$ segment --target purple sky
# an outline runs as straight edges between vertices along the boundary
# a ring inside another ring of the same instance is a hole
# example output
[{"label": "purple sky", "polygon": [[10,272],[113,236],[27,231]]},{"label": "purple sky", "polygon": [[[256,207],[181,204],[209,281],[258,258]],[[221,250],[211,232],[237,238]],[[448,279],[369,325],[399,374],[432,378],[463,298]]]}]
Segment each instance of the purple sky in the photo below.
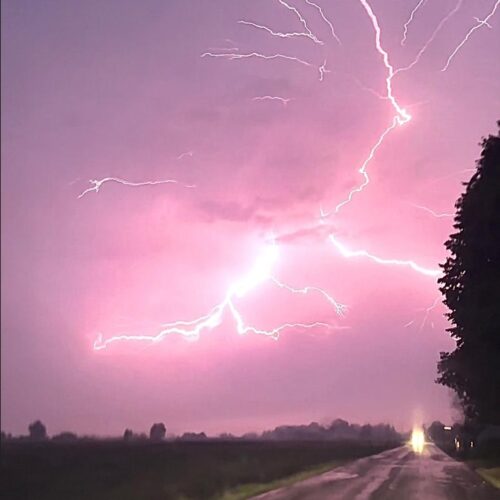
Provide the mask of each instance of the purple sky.
[{"label": "purple sky", "polygon": [[[383,265],[363,256],[347,258],[328,239],[329,233],[351,250],[364,250],[384,259],[412,260],[431,270],[446,258],[443,243],[452,229],[450,217],[435,217],[415,204],[439,212],[450,212],[479,154],[480,137],[494,131],[500,105],[500,69],[495,55],[500,47],[500,11],[472,34],[444,71],[440,71],[469,30],[492,11],[495,0],[464,0],[411,70],[396,75],[392,81],[394,96],[413,118],[388,134],[368,166],[371,183],[346,206],[320,224],[320,209],[331,211],[364,179],[357,172],[396,113],[388,100],[375,96],[386,92],[387,70],[375,46],[375,30],[361,0],[318,0],[341,42],[337,42],[316,8],[302,0],[291,0],[322,45],[305,36],[279,37],[237,22],[245,19],[283,33],[305,31],[297,16],[277,0],[144,0],[4,0],[2,10],[2,430],[23,433],[32,420],[42,418],[51,434],[69,429],[79,433],[118,434],[126,427],[146,431],[153,421],[165,421],[168,431],[245,432],[287,423],[325,422],[337,416],[359,422],[388,421],[403,429],[418,419],[451,419],[450,394],[434,382],[439,351],[452,348],[441,303],[426,313],[439,296],[436,279],[402,266]],[[247,325],[268,331],[284,323],[327,323],[335,327],[286,328],[277,341],[260,334],[239,335],[227,306],[219,326],[203,330],[196,342],[172,333],[158,342],[117,340],[96,352],[93,341],[120,335],[157,335],[163,323],[200,318],[223,300],[228,288],[248,273],[273,235],[280,254],[272,269],[273,276],[294,288],[320,287],[349,309],[342,319],[319,293],[292,294],[264,279],[236,301]],[[418,0],[369,0],[381,27],[381,42],[395,68],[408,66],[458,0],[430,0],[415,14],[402,47],[403,27]],[[196,188],[173,184],[132,187],[109,182],[79,198],[91,180],[113,176],[133,182],[173,179]],[[235,54],[284,54],[306,61],[200,57],[202,53],[227,54],[230,47]],[[286,105],[277,100],[255,100],[266,95],[291,99]],[[326,59],[328,71],[321,82],[318,69]]]}]

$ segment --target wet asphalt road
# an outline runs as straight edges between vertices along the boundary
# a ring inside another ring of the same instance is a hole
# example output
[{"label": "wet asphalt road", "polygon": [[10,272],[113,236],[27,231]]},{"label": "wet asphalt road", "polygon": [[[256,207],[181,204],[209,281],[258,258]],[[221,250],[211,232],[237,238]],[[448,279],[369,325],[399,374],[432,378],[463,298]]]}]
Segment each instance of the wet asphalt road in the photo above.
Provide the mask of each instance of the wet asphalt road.
[{"label": "wet asphalt road", "polygon": [[432,444],[426,444],[422,454],[415,454],[410,447],[405,446],[355,461],[347,465],[297,483],[291,486],[269,492],[256,497],[260,500],[330,500],[438,500],[442,499],[459,500],[500,500],[500,493],[464,464],[452,459]]}]

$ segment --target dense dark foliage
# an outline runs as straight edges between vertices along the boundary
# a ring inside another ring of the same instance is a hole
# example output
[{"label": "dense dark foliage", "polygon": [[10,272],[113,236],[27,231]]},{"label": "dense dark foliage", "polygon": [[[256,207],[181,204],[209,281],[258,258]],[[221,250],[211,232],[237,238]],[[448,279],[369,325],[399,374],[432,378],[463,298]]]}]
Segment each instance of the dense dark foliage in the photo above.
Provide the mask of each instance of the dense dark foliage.
[{"label": "dense dark foliage", "polygon": [[154,423],[151,428],[150,431],[150,439],[153,441],[160,441],[164,439],[166,434],[166,428],[164,424],[162,423]]},{"label": "dense dark foliage", "polygon": [[392,425],[382,424],[373,425],[367,424],[362,426],[354,423],[350,423],[342,419],[337,419],[328,425],[323,425],[313,422],[307,425],[285,425],[276,427],[275,429],[263,432],[261,438],[267,440],[291,440],[295,441],[306,440],[368,440],[372,442],[387,442],[399,440],[401,437]]},{"label": "dense dark foliage", "polygon": [[126,429],[124,432],[123,438],[125,441],[129,441],[133,439],[133,431],[130,429]]},{"label": "dense dark foliage", "polygon": [[465,192],[457,201],[454,227],[457,231],[445,242],[450,255],[443,266],[444,274],[439,280],[445,303],[450,311],[448,315],[452,325],[448,330],[456,342],[456,349],[449,353],[441,353],[441,359],[438,365],[438,382],[455,390],[468,420],[485,424],[500,425],[500,134],[483,139],[481,157],[477,163],[476,171],[466,186]]},{"label": "dense dark foliage", "polygon": [[47,431],[45,425],[39,420],[37,420],[29,425],[29,435],[32,440],[42,440],[47,439]]}]

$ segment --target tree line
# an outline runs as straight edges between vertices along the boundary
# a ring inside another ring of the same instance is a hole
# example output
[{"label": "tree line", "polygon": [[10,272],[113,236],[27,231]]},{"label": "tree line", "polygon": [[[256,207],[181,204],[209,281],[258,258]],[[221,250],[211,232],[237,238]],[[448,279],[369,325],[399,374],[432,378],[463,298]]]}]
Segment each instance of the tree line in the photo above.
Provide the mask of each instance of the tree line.
[{"label": "tree line", "polygon": [[[174,440],[187,441],[222,440],[226,441],[235,440],[258,441],[308,441],[355,440],[379,443],[397,442],[401,440],[401,435],[390,424],[381,424],[373,425],[369,424],[361,425],[354,423],[350,423],[342,419],[335,419],[329,424],[321,425],[316,422],[305,425],[283,425],[260,433],[248,433],[238,436],[228,433],[223,433],[210,439],[204,432],[186,432],[182,435],[173,437]],[[72,432],[63,432],[49,437],[46,427],[40,420],[36,420],[28,426],[28,436],[13,437],[2,432],[2,440],[16,440],[36,442],[52,441],[57,442],[70,442],[80,440],[98,439],[97,438],[81,437]],[[148,434],[144,433],[135,433],[129,428],[125,429],[122,439],[127,442],[160,442],[166,439],[167,430],[164,422],[153,423]]]}]

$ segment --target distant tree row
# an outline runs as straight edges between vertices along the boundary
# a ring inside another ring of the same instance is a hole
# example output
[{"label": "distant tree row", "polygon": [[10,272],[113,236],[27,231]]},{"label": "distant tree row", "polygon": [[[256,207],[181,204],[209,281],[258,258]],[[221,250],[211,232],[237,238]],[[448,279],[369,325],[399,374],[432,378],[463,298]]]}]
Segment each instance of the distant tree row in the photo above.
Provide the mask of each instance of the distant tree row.
[{"label": "distant tree row", "polygon": [[[28,425],[28,436],[21,436],[16,439],[27,439],[38,442],[50,440],[49,439],[46,426],[39,420],[37,420]],[[150,430],[149,439],[155,442],[162,441],[166,435],[166,426],[162,423],[154,423]],[[69,432],[62,432],[51,437],[51,441],[74,441],[78,439],[77,433]],[[133,440],[144,440],[148,439],[147,434],[134,434],[131,429],[126,429],[123,436],[124,440],[128,441]],[[2,441],[7,440],[14,439],[13,436],[2,431],[1,436]]]},{"label": "distant tree row", "polygon": [[[166,426],[162,423],[154,423],[150,429],[149,435],[149,439],[154,442],[160,442],[165,438],[166,434]],[[123,437],[124,441],[143,440],[147,439],[147,435],[143,433],[139,434],[135,434],[132,430],[127,428],[124,432]]]},{"label": "distant tree row", "polygon": [[392,425],[384,424],[372,425],[368,424],[362,425],[356,424],[352,424],[342,419],[336,419],[329,425],[323,426],[315,422],[313,422],[308,425],[284,426],[279,426],[270,431],[265,431],[262,435],[262,439],[271,440],[361,440],[381,442],[387,442],[398,441],[402,438]]},{"label": "distant tree row", "polygon": [[[350,423],[342,419],[337,419],[328,425],[321,425],[315,422],[305,425],[287,425],[279,426],[272,430],[265,431],[261,434],[253,433],[247,433],[240,437],[225,433],[218,436],[217,440],[288,440],[292,441],[301,440],[361,440],[375,442],[392,442],[401,440],[401,436],[391,425],[385,424],[372,425],[368,424],[362,425]],[[128,428],[124,431],[123,440],[127,442],[140,441],[162,442],[166,436],[166,425],[160,422],[152,424],[148,436],[144,433],[137,434]],[[29,436],[17,438],[40,442],[49,439],[45,425],[39,419],[29,425]],[[187,432],[175,439],[182,441],[203,441],[209,439],[205,433]],[[67,442],[79,439],[77,435],[71,432],[63,432],[52,437],[51,441]],[[2,432],[2,441],[13,437]]]},{"label": "distant tree row", "polygon": [[[28,426],[28,436],[20,436],[15,438],[9,433],[1,432],[1,441],[8,440],[17,439],[24,440],[28,439],[28,440],[37,442],[41,442],[49,440],[49,438],[46,427],[40,420],[36,420]],[[65,442],[70,441],[74,441],[78,439],[78,437],[75,433],[66,431],[55,435],[50,438],[52,441]]]}]

